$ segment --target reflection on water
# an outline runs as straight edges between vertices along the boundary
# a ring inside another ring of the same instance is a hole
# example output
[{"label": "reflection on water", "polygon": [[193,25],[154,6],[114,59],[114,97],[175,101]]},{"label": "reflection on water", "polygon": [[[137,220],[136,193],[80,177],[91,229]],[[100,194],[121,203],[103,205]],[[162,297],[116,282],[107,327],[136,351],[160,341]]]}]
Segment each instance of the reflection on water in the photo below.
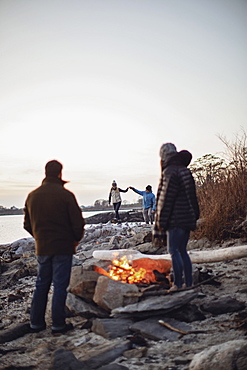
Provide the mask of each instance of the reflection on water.
[{"label": "reflection on water", "polygon": [[[0,216],[0,245],[2,244],[6,244],[11,243],[19,239],[24,238],[31,237],[31,236],[27,231],[23,229],[23,222],[24,216],[22,215],[7,215],[5,216]],[[95,212],[84,212],[83,215],[86,218],[102,212],[97,211]],[[106,212],[113,211],[111,210],[110,210]]]},{"label": "reflection on water", "polygon": [[30,237],[30,235],[27,231],[23,229],[23,220],[24,216],[22,215],[9,215],[5,216],[0,216],[0,244],[4,244],[11,243],[19,239],[23,238]]}]

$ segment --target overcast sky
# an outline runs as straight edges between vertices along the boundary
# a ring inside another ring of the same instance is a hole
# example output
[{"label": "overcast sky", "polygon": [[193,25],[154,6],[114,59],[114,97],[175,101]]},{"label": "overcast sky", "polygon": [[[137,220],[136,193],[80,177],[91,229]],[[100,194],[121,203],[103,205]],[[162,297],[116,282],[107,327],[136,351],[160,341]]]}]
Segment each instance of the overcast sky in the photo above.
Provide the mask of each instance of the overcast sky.
[{"label": "overcast sky", "polygon": [[[91,205],[97,199],[107,199],[113,178],[122,189],[130,185],[144,191],[146,184],[151,184],[156,194],[160,174],[159,161],[159,147],[166,142],[173,142],[178,150],[187,149],[193,153],[193,161],[207,153],[218,154],[225,148],[217,135],[226,136],[230,141],[242,127],[247,128],[246,80],[247,50],[247,1],[243,0],[0,0],[0,205],[22,207],[28,192],[40,185],[44,175],[44,166],[48,160],[57,159],[64,164],[63,179],[71,181],[66,187],[74,192],[80,205]],[[136,194],[129,190],[121,199],[131,201],[138,199]]]}]

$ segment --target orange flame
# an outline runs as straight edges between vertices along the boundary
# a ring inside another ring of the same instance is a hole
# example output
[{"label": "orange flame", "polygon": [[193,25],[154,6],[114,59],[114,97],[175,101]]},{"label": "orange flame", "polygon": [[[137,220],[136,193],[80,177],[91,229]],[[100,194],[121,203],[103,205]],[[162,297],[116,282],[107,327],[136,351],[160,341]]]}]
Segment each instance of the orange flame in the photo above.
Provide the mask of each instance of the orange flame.
[{"label": "orange flame", "polygon": [[156,270],[164,274],[169,274],[171,267],[171,261],[162,259],[158,260],[154,260],[147,258],[143,258],[132,262],[128,260],[127,256],[124,256],[119,259],[114,259],[109,267],[109,272],[99,267],[95,266],[94,270],[103,275],[107,276],[116,281],[120,281],[124,283],[134,284],[135,283],[146,283],[157,282],[153,270]]},{"label": "orange flame", "polygon": [[146,271],[144,268],[140,267],[136,269],[133,268],[125,255],[119,259],[115,259],[112,261],[112,265],[109,271],[109,275],[113,280],[131,284],[137,283],[143,281],[145,278]]}]

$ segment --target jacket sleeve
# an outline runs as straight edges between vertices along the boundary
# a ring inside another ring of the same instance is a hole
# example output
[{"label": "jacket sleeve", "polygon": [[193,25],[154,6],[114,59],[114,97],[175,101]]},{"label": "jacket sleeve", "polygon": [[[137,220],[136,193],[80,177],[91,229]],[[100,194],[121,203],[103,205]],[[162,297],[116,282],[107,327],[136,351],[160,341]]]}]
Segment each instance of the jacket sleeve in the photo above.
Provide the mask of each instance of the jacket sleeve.
[{"label": "jacket sleeve", "polygon": [[143,191],[138,190],[134,188],[132,190],[138,194],[142,196],[143,196],[145,192]]},{"label": "jacket sleeve", "polygon": [[177,174],[173,172],[171,173],[167,173],[166,176],[163,176],[163,182],[161,188],[157,205],[157,209],[158,213],[157,218],[157,223],[156,227],[160,230],[167,230],[169,227],[169,221],[174,205],[179,188],[179,184]]},{"label": "jacket sleeve", "polygon": [[109,196],[108,201],[110,205],[111,202],[111,191],[109,192]]},{"label": "jacket sleeve", "polygon": [[117,189],[119,189],[119,193],[120,192],[126,193],[128,190],[128,188],[127,188],[124,190],[120,188]]},{"label": "jacket sleeve", "polygon": [[82,212],[78,204],[74,195],[75,194],[71,194],[72,198],[70,202],[69,203],[69,214],[70,220],[72,227],[74,235],[75,241],[80,241],[82,238],[84,234],[84,231],[85,221],[82,215]]},{"label": "jacket sleeve", "polygon": [[190,205],[193,210],[194,214],[196,220],[198,220],[200,215],[200,211],[196,193],[196,189],[195,182],[190,170],[188,169],[187,168],[188,173],[185,179],[184,184],[188,201]]}]

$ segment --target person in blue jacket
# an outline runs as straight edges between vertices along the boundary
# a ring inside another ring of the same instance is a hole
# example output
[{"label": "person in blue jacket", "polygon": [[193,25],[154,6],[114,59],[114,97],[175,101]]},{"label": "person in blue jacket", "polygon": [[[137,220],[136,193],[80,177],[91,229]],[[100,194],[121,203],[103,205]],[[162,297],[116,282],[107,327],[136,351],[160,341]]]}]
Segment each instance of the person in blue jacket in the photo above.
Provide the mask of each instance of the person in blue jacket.
[{"label": "person in blue jacket", "polygon": [[153,194],[151,185],[147,185],[145,191],[141,191],[131,186],[129,186],[129,189],[131,189],[138,194],[142,196],[143,196],[143,214],[144,220],[148,225],[150,221],[151,224],[153,224],[154,219],[154,215],[156,208],[156,201],[154,193]]}]

